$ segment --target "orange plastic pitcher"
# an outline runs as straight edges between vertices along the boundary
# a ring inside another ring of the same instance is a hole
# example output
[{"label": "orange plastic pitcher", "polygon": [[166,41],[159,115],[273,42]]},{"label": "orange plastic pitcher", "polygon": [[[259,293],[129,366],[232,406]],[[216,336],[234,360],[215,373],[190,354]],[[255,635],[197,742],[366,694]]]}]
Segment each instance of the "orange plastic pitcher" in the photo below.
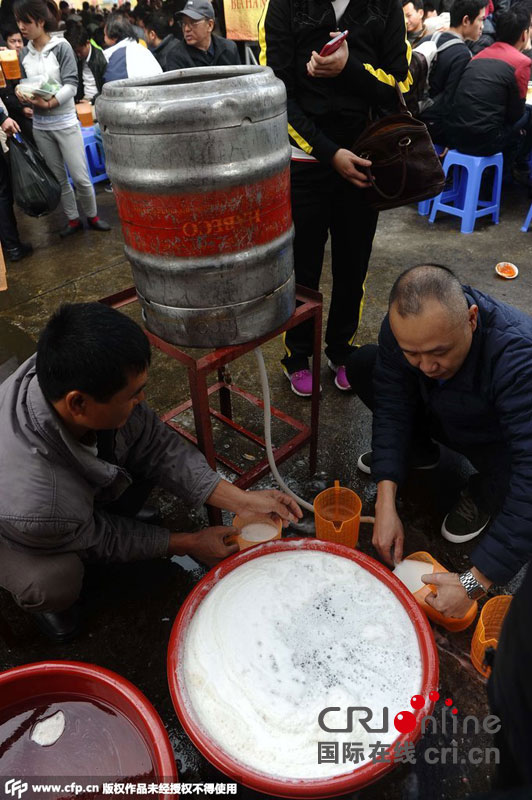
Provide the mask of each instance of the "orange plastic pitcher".
[{"label": "orange plastic pitcher", "polygon": [[316,538],[354,548],[356,547],[358,540],[362,502],[358,495],[348,488],[340,487],[339,481],[335,481],[334,486],[323,491],[315,497],[314,504]]},{"label": "orange plastic pitcher", "polygon": [[[473,623],[478,611],[478,605],[476,601],[472,602],[471,606],[465,615],[461,618],[447,617],[426,603],[426,597],[432,592],[437,593],[437,589],[431,585],[427,585],[413,594],[415,598],[428,617],[435,623],[443,627],[452,632],[455,632],[463,630]],[[426,561],[429,566],[426,572],[449,572],[442,565],[427,552],[423,551],[419,551],[406,556],[407,559],[419,561]]]},{"label": "orange plastic pitcher", "polygon": [[20,66],[18,56],[15,50],[4,50],[0,52],[0,61],[6,80],[16,80],[21,78]]},{"label": "orange plastic pitcher", "polygon": [[91,104],[86,102],[76,103],[76,110],[78,118],[80,122],[83,127],[92,127],[94,124],[93,112],[93,108]]},{"label": "orange plastic pitcher", "polygon": [[[235,515],[232,523],[234,527],[238,529],[239,533],[231,537],[226,541],[229,543],[237,543],[241,551],[265,542],[281,538],[282,530],[282,523],[281,519],[273,520],[269,515],[254,513],[250,513],[239,516]],[[256,533],[249,538],[246,536],[246,527],[257,523],[271,528],[271,535],[267,537],[257,537]]]},{"label": "orange plastic pitcher", "polygon": [[483,676],[488,677],[492,669],[484,664],[484,660],[486,649],[491,647],[496,649],[497,647],[504,620],[512,600],[512,595],[502,595],[491,598],[483,607],[472,640],[470,657],[474,666]]}]

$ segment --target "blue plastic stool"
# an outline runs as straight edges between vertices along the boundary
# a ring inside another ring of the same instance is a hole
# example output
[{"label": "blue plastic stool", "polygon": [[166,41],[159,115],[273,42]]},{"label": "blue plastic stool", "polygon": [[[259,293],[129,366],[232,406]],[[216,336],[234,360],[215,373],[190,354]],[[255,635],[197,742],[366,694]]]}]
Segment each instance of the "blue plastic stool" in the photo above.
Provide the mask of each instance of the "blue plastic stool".
[{"label": "blue plastic stool", "polygon": [[[463,187],[461,180],[460,170],[454,169],[452,173],[452,186],[443,190],[441,197],[444,202],[448,202],[457,200],[462,197]],[[432,204],[435,198],[429,198],[428,200],[422,201],[418,204],[418,213],[423,216],[426,216],[430,214]]]},{"label": "blue plastic stool", "polygon": [[[104,180],[108,180],[105,165],[105,157],[103,147],[100,139],[95,134],[94,127],[81,127],[89,176],[93,185]],[[72,186],[74,184],[65,164],[69,180]]]},{"label": "blue plastic stool", "polygon": [[430,213],[432,201],[433,197],[423,201],[418,202],[418,215],[426,216]]},{"label": "blue plastic stool", "polygon": [[[430,212],[432,202],[434,198],[429,198],[426,200],[418,202],[418,214],[423,216],[427,216]],[[445,148],[443,145],[433,144],[434,148],[438,156],[442,154]]]},{"label": "blue plastic stool", "polygon": [[[452,197],[443,192],[434,199],[428,223],[433,223],[437,212],[440,211],[461,217],[461,233],[468,234],[473,232],[476,220],[480,217],[491,214],[494,223],[499,224],[500,199],[502,183],[503,161],[502,152],[488,157],[480,157],[463,154],[456,150],[450,150],[444,160],[443,168],[446,176],[453,165],[462,168],[458,189]],[[492,196],[489,201],[479,201],[479,194],[483,172],[486,168],[495,166],[495,177],[493,183]]]},{"label": "blue plastic stool", "polygon": [[89,170],[89,175],[93,184],[108,179],[105,167],[105,156],[101,140],[97,138],[94,132],[94,127],[82,127],[82,132],[87,162]]},{"label": "blue plastic stool", "polygon": [[528,213],[523,226],[521,227],[521,231],[526,233],[532,221],[532,202],[529,208]]}]

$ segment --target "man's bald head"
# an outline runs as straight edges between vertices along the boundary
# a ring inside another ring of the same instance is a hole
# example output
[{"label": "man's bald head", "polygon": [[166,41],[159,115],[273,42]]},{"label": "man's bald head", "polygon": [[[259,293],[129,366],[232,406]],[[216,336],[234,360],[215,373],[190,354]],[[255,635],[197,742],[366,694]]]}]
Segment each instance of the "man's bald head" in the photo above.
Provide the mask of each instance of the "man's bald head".
[{"label": "man's bald head", "polygon": [[459,280],[450,269],[439,265],[429,264],[412,267],[402,273],[395,282],[390,293],[389,304],[390,310],[394,305],[394,310],[403,318],[422,314],[425,306],[435,302],[440,303],[458,321],[467,317],[468,309],[468,304]]},{"label": "man's bald head", "polygon": [[460,283],[454,274],[446,268],[436,265],[424,265],[410,268],[397,279],[391,291],[389,305],[389,321],[392,332],[407,361],[430,378],[446,380],[455,375],[466,359],[472,343],[472,337],[477,325],[478,306],[469,306]]}]

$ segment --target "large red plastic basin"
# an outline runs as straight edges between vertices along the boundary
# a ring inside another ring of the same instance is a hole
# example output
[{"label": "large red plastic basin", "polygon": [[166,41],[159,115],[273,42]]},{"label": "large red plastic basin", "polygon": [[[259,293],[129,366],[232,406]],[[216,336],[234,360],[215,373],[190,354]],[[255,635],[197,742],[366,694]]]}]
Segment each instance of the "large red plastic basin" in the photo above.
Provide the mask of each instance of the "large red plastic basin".
[{"label": "large red plastic basin", "polygon": [[[422,662],[422,679],[420,694],[427,698],[429,691],[436,689],[438,684],[438,658],[432,631],[426,618],[413,596],[391,572],[369,556],[341,545],[310,539],[285,539],[262,544],[231,556],[209,572],[190,593],[180,610],[172,629],[168,652],[168,681],[174,707],[184,729],[203,756],[228,776],[245,786],[274,796],[294,798],[323,798],[356,791],[377,780],[394,767],[394,763],[368,763],[348,773],[332,777],[308,780],[277,778],[249,768],[230,756],[208,735],[189,711],[186,686],[180,668],[188,627],[199,604],[221,578],[249,561],[276,552],[296,550],[316,550],[350,559],[375,576],[390,589],[406,610],[417,633],[419,649]],[[393,743],[416,742],[420,735],[422,718],[431,713],[434,703],[427,703],[424,708],[416,711],[410,709],[418,722],[414,732],[396,737]]]},{"label": "large red plastic basin", "polygon": [[156,775],[159,781],[177,782],[177,770],[172,748],[162,721],[151,703],[133,684],[118,674],[99,666],[82,662],[51,661],[33,663],[14,668],[0,673],[0,708],[8,708],[33,697],[65,695],[104,702],[123,714],[137,729],[148,747]]}]

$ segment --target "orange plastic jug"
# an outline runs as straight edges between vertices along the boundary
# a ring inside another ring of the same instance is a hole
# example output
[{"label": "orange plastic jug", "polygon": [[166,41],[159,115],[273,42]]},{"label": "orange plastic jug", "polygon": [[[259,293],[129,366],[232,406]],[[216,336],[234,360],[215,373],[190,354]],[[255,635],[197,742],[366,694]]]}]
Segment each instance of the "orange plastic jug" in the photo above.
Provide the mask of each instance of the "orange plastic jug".
[{"label": "orange plastic jug", "polygon": [[360,518],[362,503],[358,495],[348,488],[340,487],[339,481],[335,481],[334,486],[323,491],[315,497],[314,504],[316,538],[355,548],[358,541]]},{"label": "orange plastic jug", "polygon": [[484,661],[486,649],[497,647],[504,620],[513,597],[509,595],[501,595],[491,598],[483,607],[471,643],[471,661],[479,673],[486,677],[490,674],[491,668],[485,665]]},{"label": "orange plastic jug", "polygon": [[77,115],[80,122],[83,127],[92,127],[94,124],[93,111],[93,107],[88,103],[76,103],[76,109]]},{"label": "orange plastic jug", "polygon": [[[478,611],[478,605],[476,601],[473,601],[470,608],[464,617],[458,618],[445,616],[425,602],[427,596],[432,592],[437,593],[436,587],[431,585],[427,585],[412,594],[413,595],[427,616],[434,622],[452,632],[463,630],[473,623]],[[423,551],[418,551],[406,557],[407,560],[425,561],[429,566],[426,572],[449,572],[442,565],[427,552]]]},{"label": "orange plastic jug", "polygon": [[[235,542],[239,545],[240,551],[261,543],[281,538],[282,528],[282,522],[280,519],[274,520],[269,515],[255,513],[240,516],[236,514],[233,520],[233,526],[238,529],[239,533],[231,537],[228,542]],[[255,525],[268,526],[271,530],[271,535],[263,537],[258,529],[254,529],[250,527]],[[248,535],[246,533],[246,528],[250,531]]]}]

